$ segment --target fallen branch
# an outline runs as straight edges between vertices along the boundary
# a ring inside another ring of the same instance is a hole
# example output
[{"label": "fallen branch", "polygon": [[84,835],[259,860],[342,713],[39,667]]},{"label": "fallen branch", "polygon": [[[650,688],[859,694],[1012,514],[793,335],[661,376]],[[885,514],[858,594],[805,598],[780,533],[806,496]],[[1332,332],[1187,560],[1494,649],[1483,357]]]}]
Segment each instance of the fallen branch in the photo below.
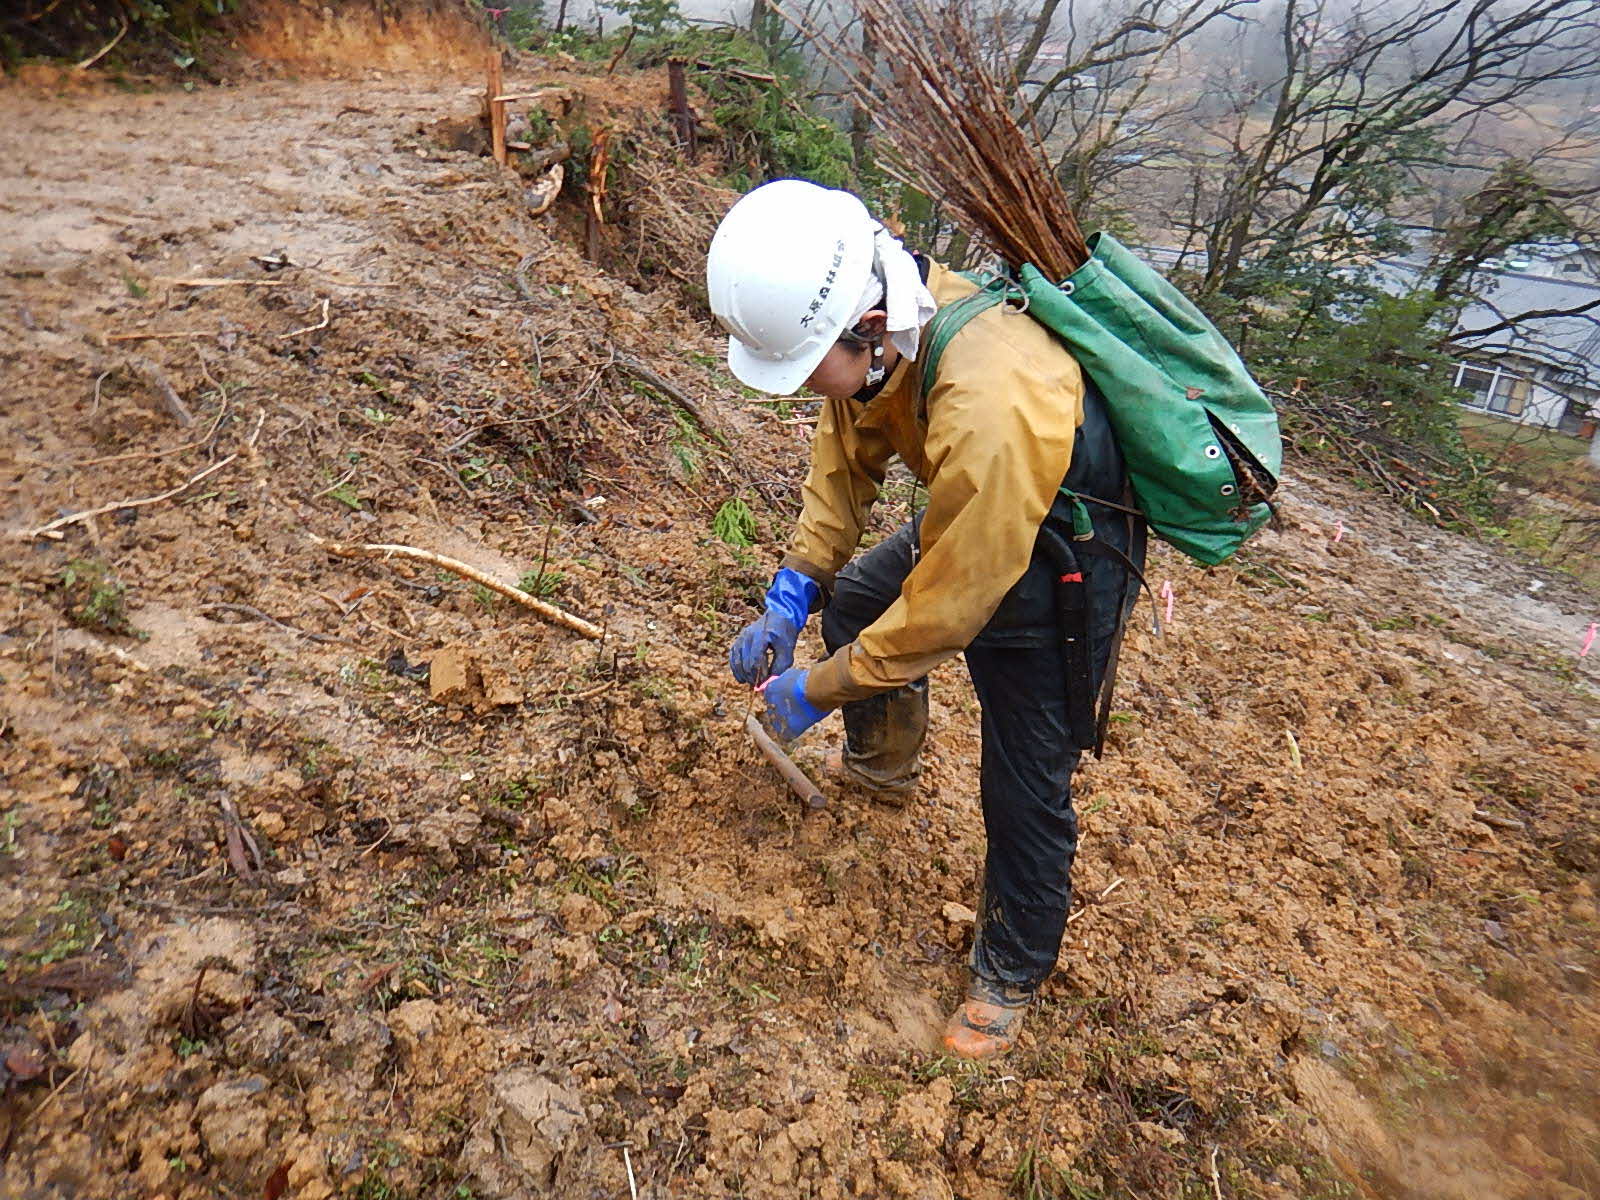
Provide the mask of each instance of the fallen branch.
[{"label": "fallen branch", "polygon": [[519,262],[514,272],[514,279],[518,290],[524,300],[531,301],[535,299],[526,275],[527,269],[541,257],[541,253],[536,251],[525,255]]},{"label": "fallen branch", "polygon": [[703,59],[697,59],[694,64],[698,69],[727,75],[758,83],[774,84],[778,82],[777,77],[772,74],[755,72],[725,64],[718,63]]},{"label": "fallen branch", "polygon": [[131,22],[124,20],[121,28],[111,41],[90,57],[74,65],[75,69],[80,71],[87,70],[112,50],[128,32],[131,26]]},{"label": "fallen branch", "polygon": [[425,550],[400,544],[349,544],[332,542],[312,534],[312,540],[329,553],[338,557],[404,558],[430,565],[474,582],[526,608],[547,620],[594,640],[602,640],[605,632],[596,625],[536,598],[468,564]]},{"label": "fallen branch", "polygon": [[608,76],[614,74],[616,67],[630,47],[637,32],[637,26],[630,25],[625,40],[613,55],[608,65],[606,73]]},{"label": "fallen branch", "polygon": [[245,828],[232,801],[224,797],[220,803],[224,826],[226,849],[229,862],[236,874],[246,881],[251,881],[264,866],[259,848],[249,830]]},{"label": "fallen branch", "polygon": [[1505,831],[1524,832],[1527,828],[1526,822],[1519,819],[1499,816],[1480,809],[1474,809],[1474,818],[1478,821],[1493,828]]},{"label": "fallen branch", "polygon": [[180,485],[156,496],[118,501],[67,515],[34,530],[21,532],[16,535],[20,540],[31,540],[41,537],[60,538],[58,530],[65,526],[123,509],[147,506],[161,502],[179,494],[228,465],[239,456],[235,453],[209,467]]},{"label": "fallen branch", "polygon": [[495,95],[490,102],[497,103],[504,103],[542,99],[548,96],[564,97],[569,89],[554,87],[540,89],[530,92],[512,93]]},{"label": "fallen branch", "polygon": [[123,332],[107,335],[107,341],[156,340],[199,338],[209,338],[218,336],[219,331],[195,331],[186,331]]},{"label": "fallen branch", "polygon": [[766,731],[753,714],[745,717],[745,729],[760,752],[778,772],[788,786],[808,809],[819,810],[826,806],[826,799],[816,786]]},{"label": "fallen branch", "polygon": [[659,391],[688,414],[704,434],[726,447],[728,443],[725,436],[699,403],[691,398],[675,385],[643,363],[629,355],[614,351],[615,366]]},{"label": "fallen branch", "polygon": [[268,623],[282,630],[319,643],[336,643],[342,640],[328,635],[303,630],[287,624],[252,606],[233,603],[216,602],[200,605],[200,612],[219,611],[235,613]]},{"label": "fallen branch", "polygon": [[156,282],[178,287],[197,289],[233,286],[256,287],[272,287],[285,286],[294,281],[281,279],[248,279],[203,277],[193,278],[180,278],[158,277]]}]

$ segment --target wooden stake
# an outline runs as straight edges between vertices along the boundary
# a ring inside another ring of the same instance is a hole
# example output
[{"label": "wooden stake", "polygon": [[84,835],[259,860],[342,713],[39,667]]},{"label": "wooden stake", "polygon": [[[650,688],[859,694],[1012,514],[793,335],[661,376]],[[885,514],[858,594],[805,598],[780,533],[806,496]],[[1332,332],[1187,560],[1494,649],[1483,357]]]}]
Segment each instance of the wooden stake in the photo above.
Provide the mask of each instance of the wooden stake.
[{"label": "wooden stake", "polygon": [[426,550],[399,544],[346,544],[329,541],[312,534],[311,539],[330,554],[340,557],[404,558],[430,565],[474,582],[526,608],[547,620],[594,640],[602,640],[605,634],[602,629],[583,619],[538,599],[468,564]]},{"label": "wooden stake", "polygon": [[603,208],[606,190],[606,178],[611,130],[607,128],[600,131],[595,135],[592,146],[588,183],[588,206],[586,224],[587,250],[590,261],[598,263],[601,245],[601,232],[604,222]]},{"label": "wooden stake", "polygon": [[493,156],[496,162],[502,166],[507,165],[506,126],[507,101],[504,96],[501,53],[497,50],[490,54],[487,65],[487,81],[485,97],[485,110],[489,121]]},{"label": "wooden stake", "polygon": [[683,59],[671,59],[668,64],[670,115],[680,143],[685,149],[690,162],[694,162],[697,154],[696,135],[696,119],[688,102]]},{"label": "wooden stake", "polygon": [[820,810],[826,806],[826,799],[809,777],[795,765],[786,753],[765,730],[753,714],[745,717],[745,728],[754,743],[766,759],[778,772],[788,786],[809,810]]}]

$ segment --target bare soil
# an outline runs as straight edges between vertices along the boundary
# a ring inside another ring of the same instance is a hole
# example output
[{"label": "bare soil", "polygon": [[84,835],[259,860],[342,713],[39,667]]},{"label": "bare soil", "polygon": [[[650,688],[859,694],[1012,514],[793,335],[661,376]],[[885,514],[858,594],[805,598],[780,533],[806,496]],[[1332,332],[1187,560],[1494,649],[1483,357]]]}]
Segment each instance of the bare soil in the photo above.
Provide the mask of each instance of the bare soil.
[{"label": "bare soil", "polygon": [[[1413,521],[1305,463],[1287,485],[1284,522],[1229,566],[1203,571],[1158,550],[1153,579],[1175,587],[1173,622],[1159,641],[1142,613],[1127,649],[1109,753],[1080,773],[1079,898],[1060,963],[1016,1053],[986,1069],[938,1057],[933,1036],[959,991],[983,836],[977,802],[978,712],[958,662],[937,673],[930,769],[921,795],[897,811],[829,785],[829,807],[803,816],[743,737],[748,698],[725,674],[726,640],[750,616],[791,518],[809,430],[736,388],[718,366],[721,342],[678,284],[704,245],[683,234],[674,265],[651,224],[709,232],[662,197],[706,194],[700,175],[663,186],[665,77],[527,60],[508,71],[508,86],[571,85],[586,129],[614,128],[623,161],[598,264],[583,257],[581,188],[534,219],[521,181],[441,137],[436,122],[473,123],[477,78],[256,79],[194,92],[12,86],[0,92],[0,547],[0,1195],[25,1197],[957,1197],[1561,1197],[1600,1195],[1600,1008],[1596,1000],[1600,656],[1574,656],[1597,601],[1560,578]],[[310,536],[428,547],[538,589],[607,630],[591,643],[428,568],[329,557]],[[617,362],[631,355],[699,401],[727,448]],[[755,510],[761,541],[741,550],[712,536],[712,515],[735,496]],[[168,492],[215,467],[186,491],[28,537],[63,514]],[[799,752],[817,770],[835,719]],[[906,511],[898,493],[881,504],[880,532]],[[184,279],[243,279],[267,286],[184,287]]]}]

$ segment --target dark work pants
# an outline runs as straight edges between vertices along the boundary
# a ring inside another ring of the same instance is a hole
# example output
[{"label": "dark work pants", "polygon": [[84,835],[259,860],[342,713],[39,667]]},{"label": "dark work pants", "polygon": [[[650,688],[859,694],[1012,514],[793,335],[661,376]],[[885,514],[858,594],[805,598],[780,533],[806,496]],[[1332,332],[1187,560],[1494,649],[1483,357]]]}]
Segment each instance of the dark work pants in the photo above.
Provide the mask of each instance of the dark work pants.
[{"label": "dark work pants", "polygon": [[[985,882],[970,965],[977,990],[1013,999],[1031,994],[1055,966],[1071,898],[1070,871],[1077,844],[1077,828],[1069,784],[1080,754],[1068,725],[1067,679],[1053,605],[1054,573],[1037,553],[1033,564],[964,656],[982,709],[981,800],[987,839]],[[926,679],[908,687],[843,706],[846,763],[863,776],[914,781],[927,716]],[[909,523],[844,568],[822,616],[822,634],[829,653],[850,642],[896,600],[914,563],[917,524]],[[1111,625],[1122,602],[1123,570],[1094,565],[1099,570]],[[1101,636],[1097,667],[1103,671],[1109,636]],[[1096,632],[1110,633],[1104,619]]]}]

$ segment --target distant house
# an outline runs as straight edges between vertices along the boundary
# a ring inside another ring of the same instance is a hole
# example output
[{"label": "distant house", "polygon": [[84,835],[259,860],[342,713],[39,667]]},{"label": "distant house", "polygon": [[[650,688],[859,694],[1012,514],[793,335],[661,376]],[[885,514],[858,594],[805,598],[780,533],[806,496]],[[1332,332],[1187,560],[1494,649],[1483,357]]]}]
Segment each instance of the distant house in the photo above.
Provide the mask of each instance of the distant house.
[{"label": "distant house", "polygon": [[1491,270],[1516,272],[1575,282],[1600,284],[1600,247],[1573,241],[1528,242],[1512,248],[1484,265]]},{"label": "distant house", "polygon": [[[1462,311],[1454,330],[1459,355],[1454,383],[1469,393],[1464,406],[1505,420],[1540,426],[1583,437],[1594,437],[1600,418],[1600,252],[1574,243],[1542,243],[1517,246],[1481,271],[1482,297]],[[1381,285],[1399,295],[1417,286],[1427,261],[1423,255],[1377,263]],[[1592,306],[1575,316],[1559,315]],[[1514,327],[1504,327],[1510,318],[1517,318]],[[1509,269],[1512,262],[1527,270]]]},{"label": "distant house", "polygon": [[[1457,323],[1457,343],[1463,351],[1455,382],[1470,393],[1465,405],[1505,419],[1542,426],[1579,436],[1593,436],[1600,413],[1600,282],[1509,270],[1495,273],[1481,300],[1466,308]],[[1549,312],[1520,319],[1512,329],[1502,327],[1508,317]],[[1589,311],[1574,316],[1556,315],[1593,304]]]}]

